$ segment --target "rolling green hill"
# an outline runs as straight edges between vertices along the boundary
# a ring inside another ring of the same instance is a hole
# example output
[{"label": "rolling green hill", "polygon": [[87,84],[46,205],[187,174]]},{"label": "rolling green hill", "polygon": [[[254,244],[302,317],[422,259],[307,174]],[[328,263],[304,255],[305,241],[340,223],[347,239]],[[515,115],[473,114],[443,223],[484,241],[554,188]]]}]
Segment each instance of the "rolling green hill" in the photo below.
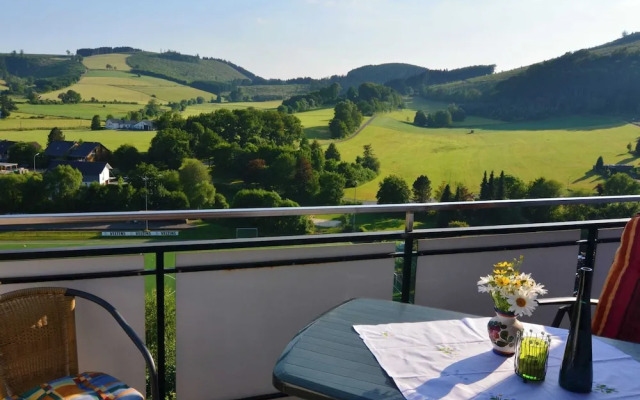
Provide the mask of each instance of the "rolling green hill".
[{"label": "rolling green hill", "polygon": [[0,54],[0,76],[6,75],[6,82],[8,87],[18,88],[20,92],[25,85],[25,81],[33,81],[36,90],[43,92],[64,87],[78,81],[81,75],[85,72],[85,68],[79,57],[71,56],[45,55],[36,55],[18,54],[14,52],[10,54]]},{"label": "rolling green hill", "polygon": [[467,80],[428,87],[422,93],[425,97],[436,100],[462,104],[467,111],[496,118],[511,120],[523,120],[562,116],[580,113],[586,113],[604,115],[623,115],[633,119],[638,110],[636,106],[640,100],[640,69],[640,33],[635,33],[597,47],[567,53],[560,57],[515,70]]},{"label": "rolling green hill", "polygon": [[131,55],[127,58],[126,62],[132,68],[132,72],[138,72],[159,77],[165,78],[186,84],[190,84],[196,81],[211,81],[223,83],[238,81],[249,81],[248,77],[226,64],[220,61],[208,59],[204,59],[194,56],[190,56],[172,52],[160,53],[139,52]]}]

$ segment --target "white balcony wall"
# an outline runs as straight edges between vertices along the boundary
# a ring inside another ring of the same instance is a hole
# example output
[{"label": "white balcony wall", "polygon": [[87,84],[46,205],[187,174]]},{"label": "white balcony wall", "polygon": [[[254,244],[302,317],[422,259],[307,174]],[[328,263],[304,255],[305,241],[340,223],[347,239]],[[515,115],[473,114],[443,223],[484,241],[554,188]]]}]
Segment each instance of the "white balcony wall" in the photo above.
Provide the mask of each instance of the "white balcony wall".
[{"label": "white balcony wall", "polygon": [[[531,274],[536,281],[545,285],[550,297],[571,295],[575,279],[578,250],[577,244],[563,247],[548,247],[518,250],[477,252],[418,257],[416,276],[415,304],[458,311],[483,316],[493,316],[493,302],[488,294],[477,292],[477,282],[480,277],[490,274],[494,263],[524,256],[524,262],[520,270]],[[539,243],[550,243],[579,240],[580,234],[578,230],[567,231],[501,235],[491,235],[457,238],[419,240],[418,250],[434,250],[472,248],[479,249],[503,245],[529,245]],[[522,317],[522,321],[550,324],[556,311],[555,306],[538,307],[532,317]]]},{"label": "white balcony wall", "polygon": [[[391,257],[377,260],[352,261],[338,263],[185,273],[179,273],[176,277],[177,351],[177,395],[180,400],[210,399],[233,399],[276,392],[271,383],[273,367],[282,351],[293,336],[317,316],[331,308],[351,298],[360,297],[392,299],[394,261]],[[348,245],[192,253],[176,255],[176,265],[180,268],[203,265],[226,265],[243,262],[335,256],[362,255],[374,253],[392,253],[396,246],[392,243]]]},{"label": "white balcony wall", "polygon": [[[107,311],[94,303],[78,298],[76,302],[76,323],[79,371],[100,371],[113,375],[144,393],[145,389],[145,365],[144,360],[132,342]],[[123,277],[23,284],[0,284],[0,293],[30,287],[65,287],[85,291],[103,298],[115,307],[143,340],[145,336],[144,281],[144,277]],[[82,273],[90,273],[136,270],[144,268],[143,255],[128,256],[98,257],[87,258],[15,261],[0,262],[0,283],[4,278],[19,277],[30,277]]]},{"label": "white balcony wall", "polygon": [[[619,241],[614,243],[601,243],[597,245],[594,270],[594,274],[592,286],[592,298],[599,298],[602,291],[602,288],[614,259],[615,254],[619,246]],[[621,228],[617,228],[615,229],[603,229],[598,231],[598,239],[609,239],[613,238],[620,239],[623,229]]]}]

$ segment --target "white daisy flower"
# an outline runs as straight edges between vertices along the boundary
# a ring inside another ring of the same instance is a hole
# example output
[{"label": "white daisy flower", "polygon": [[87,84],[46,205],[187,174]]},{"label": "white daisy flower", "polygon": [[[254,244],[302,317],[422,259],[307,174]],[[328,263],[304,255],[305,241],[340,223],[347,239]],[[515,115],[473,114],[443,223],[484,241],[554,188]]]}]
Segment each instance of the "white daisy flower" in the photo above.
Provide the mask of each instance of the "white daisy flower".
[{"label": "white daisy flower", "polygon": [[513,312],[517,315],[525,315],[530,316],[535,309],[537,305],[535,301],[536,295],[526,290],[517,290],[514,294],[507,297],[507,301],[510,306],[509,310]]}]

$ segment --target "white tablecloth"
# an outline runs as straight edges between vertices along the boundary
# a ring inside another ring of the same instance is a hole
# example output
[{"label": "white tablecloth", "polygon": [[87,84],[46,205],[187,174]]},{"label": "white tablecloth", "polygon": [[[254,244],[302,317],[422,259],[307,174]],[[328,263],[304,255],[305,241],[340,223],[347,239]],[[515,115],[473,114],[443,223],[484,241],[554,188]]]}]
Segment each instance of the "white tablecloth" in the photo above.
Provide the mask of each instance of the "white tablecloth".
[{"label": "white tablecloth", "polygon": [[568,331],[524,323],[525,330],[532,329],[536,332],[546,331],[552,335],[547,375],[544,382],[525,382],[514,373],[514,358],[500,356],[492,352],[487,332],[488,318],[469,318],[460,320],[354,326],[383,369],[391,376],[406,399],[411,400],[452,399],[518,400],[537,399],[549,400],[564,399],[640,399],[640,363],[614,347],[593,337],[593,391],[588,394],[578,394],[566,391],[558,385],[558,378]]}]

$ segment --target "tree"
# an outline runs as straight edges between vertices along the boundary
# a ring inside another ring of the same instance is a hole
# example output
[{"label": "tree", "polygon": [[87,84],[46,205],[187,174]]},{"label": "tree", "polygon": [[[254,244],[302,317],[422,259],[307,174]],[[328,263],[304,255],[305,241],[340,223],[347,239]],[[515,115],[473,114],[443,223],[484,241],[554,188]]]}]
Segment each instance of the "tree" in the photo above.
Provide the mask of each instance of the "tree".
[{"label": "tree", "polygon": [[329,124],[329,129],[333,138],[341,138],[353,134],[362,122],[362,114],[354,103],[349,100],[338,102],[334,109],[334,117]]},{"label": "tree", "polygon": [[383,181],[379,183],[379,189],[376,195],[378,204],[397,204],[408,203],[410,198],[411,192],[406,182],[400,177],[396,175],[389,175],[383,179]]},{"label": "tree", "polygon": [[344,197],[345,178],[340,174],[332,172],[323,172],[319,178],[319,186],[320,188],[316,197],[317,203],[321,205],[339,205]]},{"label": "tree", "polygon": [[[289,235],[309,233],[312,228],[312,224],[308,216],[290,216],[292,217],[242,219],[244,223],[248,223],[260,230],[260,233],[269,234],[282,234]],[[281,198],[279,194],[275,192],[266,191],[261,189],[243,189],[236,193],[232,202],[232,208],[261,208],[284,207],[298,207],[299,205],[293,201]]]},{"label": "tree", "polygon": [[148,151],[148,155],[150,160],[156,163],[166,165],[168,168],[175,169],[179,168],[183,160],[191,155],[189,139],[189,134],[181,129],[169,128],[158,132],[151,141],[151,145]]},{"label": "tree", "polygon": [[91,130],[100,130],[102,129],[101,125],[100,116],[98,115],[94,115],[91,122]]},{"label": "tree", "polygon": [[466,116],[466,111],[454,103],[449,105],[447,109],[451,115],[452,119],[452,121],[456,122],[460,122],[465,120]]},{"label": "tree", "polygon": [[427,125],[427,120],[428,122],[427,116],[425,112],[421,110],[420,110],[416,112],[413,123],[417,126],[422,127],[428,126]]},{"label": "tree", "polygon": [[445,110],[439,110],[434,113],[434,123],[435,123],[434,127],[448,127],[452,125],[452,117],[449,111]]},{"label": "tree", "polygon": [[635,148],[634,150],[636,155],[640,155],[640,138],[639,138],[636,143]]},{"label": "tree", "polygon": [[326,151],[325,152],[325,159],[328,160],[334,160],[339,161],[341,160],[341,156],[335,144],[334,142],[330,143]]},{"label": "tree", "polygon": [[10,147],[8,151],[8,161],[12,163],[16,163],[20,165],[32,165],[34,158],[38,151],[33,143],[22,142],[18,142]]},{"label": "tree", "polygon": [[215,203],[215,198],[216,192],[211,180],[211,177],[208,169],[203,163],[196,159],[185,159],[180,167],[179,174],[180,183],[192,209],[211,208]]},{"label": "tree", "polygon": [[65,140],[65,136],[62,131],[59,128],[55,127],[54,128],[53,127],[48,135],[47,144],[48,145],[55,141],[63,141]]},{"label": "tree", "polygon": [[[560,197],[562,188],[562,186],[559,182],[541,177],[529,183],[527,190],[527,198],[551,198]],[[551,207],[547,206],[541,207],[527,207],[523,209],[523,214],[531,222],[547,222],[553,220],[555,214],[559,208],[556,206]]]},{"label": "tree", "polygon": [[325,159],[325,155],[318,141],[314,140],[310,146],[310,154],[312,166],[314,170],[320,172],[324,169]]},{"label": "tree", "polygon": [[380,162],[374,153],[371,144],[363,145],[364,152],[362,158],[358,157],[356,159],[356,163],[360,164],[365,168],[367,168],[377,173],[379,172],[380,168]]},{"label": "tree", "polygon": [[[601,156],[599,156],[593,169],[597,172],[600,172],[604,170],[604,164],[603,157]],[[638,150],[640,150],[640,149],[637,144],[636,147],[636,154],[638,154]],[[637,142],[640,143],[640,141]]]},{"label": "tree", "polygon": [[112,162],[114,167],[118,169],[122,173],[126,174],[132,170],[143,160],[142,156],[136,147],[132,145],[128,144],[123,144],[116,149],[112,154]]},{"label": "tree", "polygon": [[420,175],[414,182],[412,186],[412,191],[413,195],[412,200],[417,203],[424,203],[429,201],[431,197],[432,188],[431,187],[431,182],[426,175]]},{"label": "tree", "polygon": [[3,95],[0,95],[0,118],[7,118],[12,113],[10,112],[18,109],[17,107],[11,98],[5,94],[1,94]]},{"label": "tree", "polygon": [[609,196],[624,195],[634,195],[640,193],[640,184],[632,178],[626,174],[622,173],[615,173],[609,178],[605,181],[603,191],[603,195]]},{"label": "tree", "polygon": [[54,207],[58,211],[65,211],[74,209],[76,195],[82,183],[82,174],[76,169],[68,165],[58,165],[53,169],[44,174],[43,181],[47,195],[52,202]]},{"label": "tree", "polygon": [[69,89],[67,92],[61,93],[57,96],[63,103],[68,104],[73,104],[78,103],[83,100],[82,99],[81,95],[77,92],[73,90]]},{"label": "tree", "polygon": [[150,117],[155,117],[161,114],[162,110],[156,99],[150,99],[143,109],[142,112],[145,116]]}]

